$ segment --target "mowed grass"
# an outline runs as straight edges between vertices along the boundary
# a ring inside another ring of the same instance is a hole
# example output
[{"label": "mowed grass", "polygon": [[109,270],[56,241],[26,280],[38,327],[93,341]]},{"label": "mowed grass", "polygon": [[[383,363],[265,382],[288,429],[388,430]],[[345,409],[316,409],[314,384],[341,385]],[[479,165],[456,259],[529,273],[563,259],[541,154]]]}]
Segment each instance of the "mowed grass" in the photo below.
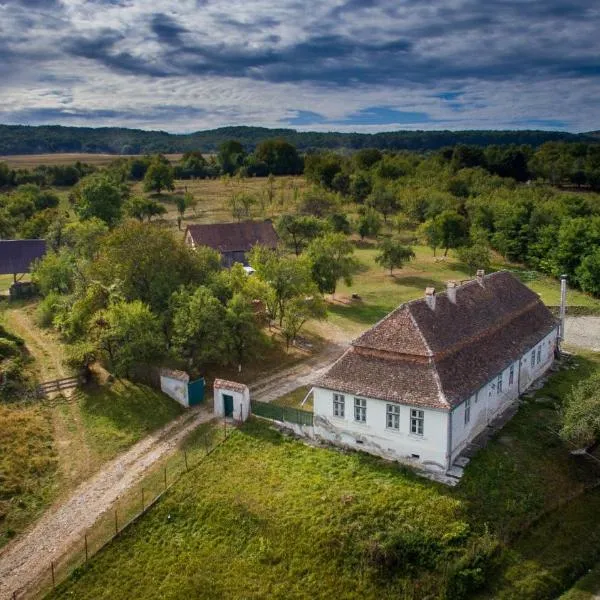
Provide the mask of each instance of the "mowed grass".
[{"label": "mowed grass", "polygon": [[265,425],[250,421],[179,483],[152,510],[50,597],[55,598],[211,598],[252,598],[401,597],[406,589],[434,590],[441,575],[433,569],[410,566],[383,573],[371,560],[377,548],[393,531],[412,536],[415,546],[436,546],[448,560],[464,552],[468,531],[460,502],[450,497],[447,489],[419,480],[399,468],[357,453],[348,454],[312,448],[273,432]]},{"label": "mowed grass", "polygon": [[[402,303],[423,297],[426,287],[433,287],[438,291],[445,291],[448,280],[465,281],[473,277],[451,253],[448,257],[434,257],[430,248],[418,245],[413,246],[416,257],[391,275],[389,270],[381,268],[375,261],[377,254],[376,247],[363,247],[365,243],[359,243],[354,255],[360,263],[361,271],[354,277],[351,287],[340,282],[335,294],[329,301],[329,319],[334,324],[355,336],[376,322]],[[540,296],[547,305],[557,305],[560,301],[560,283],[555,279],[539,274],[534,274],[533,278],[523,276],[524,282]],[[568,290],[568,304],[582,306],[600,311],[600,300],[573,289]],[[507,269],[514,270],[514,265],[508,265],[499,261],[494,263],[492,270]],[[353,293],[361,297],[357,300],[351,298]],[[525,271],[516,270],[517,276]]]},{"label": "mowed grass", "polygon": [[[599,354],[580,355],[568,368],[552,375],[546,386],[526,402],[492,442],[472,460],[457,488],[447,488],[413,475],[408,469],[361,454],[309,447],[271,431],[265,423],[248,423],[196,470],[183,478],[151,511],[62,586],[51,598],[319,598],[340,597],[459,598],[449,591],[448,574],[454,570],[442,566],[464,556],[465,547],[477,548],[490,536],[500,547],[490,560],[477,563],[488,585],[475,594],[477,598],[512,600],[543,600],[557,597],[600,559],[600,492],[590,489],[600,475],[595,463],[575,459],[557,435],[559,405],[572,384],[600,367]],[[400,547],[407,543],[406,532],[418,532],[418,548],[431,534],[451,543],[452,551],[430,567],[414,567],[415,554],[408,553],[389,573],[371,562],[380,544],[399,534]],[[299,389],[285,400],[291,404],[299,397]]]}]

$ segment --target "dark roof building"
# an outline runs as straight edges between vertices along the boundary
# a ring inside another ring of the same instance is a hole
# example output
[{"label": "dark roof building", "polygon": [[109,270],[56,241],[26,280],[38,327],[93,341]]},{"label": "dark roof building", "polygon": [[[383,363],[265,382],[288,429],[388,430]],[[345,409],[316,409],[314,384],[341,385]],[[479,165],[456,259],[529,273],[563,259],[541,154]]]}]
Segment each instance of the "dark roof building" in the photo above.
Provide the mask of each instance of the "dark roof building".
[{"label": "dark roof building", "polygon": [[220,252],[223,256],[223,261],[226,266],[230,266],[235,262],[245,263],[245,254],[258,244],[271,248],[276,248],[279,240],[272,223],[268,221],[247,221],[238,223],[196,224],[187,226],[185,240],[190,247],[207,246]]},{"label": "dark roof building", "polygon": [[46,240],[31,239],[33,240],[0,240],[0,274],[21,274],[29,272],[32,264],[35,260],[43,257],[46,252]]},{"label": "dark roof building", "polygon": [[354,341],[347,351],[315,385],[352,394],[405,404],[441,409],[451,409],[473,394],[509,365],[517,360],[557,327],[557,321],[537,295],[508,272],[496,272],[458,286],[450,282],[447,292],[436,295],[432,287],[426,291],[426,298],[403,304]]}]

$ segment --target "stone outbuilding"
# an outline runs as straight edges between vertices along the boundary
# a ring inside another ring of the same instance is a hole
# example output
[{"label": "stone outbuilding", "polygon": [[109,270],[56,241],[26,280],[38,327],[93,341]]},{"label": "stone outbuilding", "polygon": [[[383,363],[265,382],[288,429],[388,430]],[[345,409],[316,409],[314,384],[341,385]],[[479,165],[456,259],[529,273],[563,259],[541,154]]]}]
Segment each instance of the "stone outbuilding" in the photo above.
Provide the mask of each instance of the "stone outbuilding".
[{"label": "stone outbuilding", "polygon": [[226,417],[231,417],[238,421],[245,421],[250,414],[250,394],[248,386],[240,383],[220,379],[216,379],[213,384],[214,392],[214,412],[215,416]]}]

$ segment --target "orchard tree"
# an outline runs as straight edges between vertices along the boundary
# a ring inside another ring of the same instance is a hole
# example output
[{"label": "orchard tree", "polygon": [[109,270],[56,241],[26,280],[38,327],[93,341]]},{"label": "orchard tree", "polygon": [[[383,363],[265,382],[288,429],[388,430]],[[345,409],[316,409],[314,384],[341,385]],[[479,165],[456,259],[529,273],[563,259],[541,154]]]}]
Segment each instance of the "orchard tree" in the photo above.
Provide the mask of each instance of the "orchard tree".
[{"label": "orchard tree", "polygon": [[309,293],[305,295],[296,297],[290,302],[282,323],[282,332],[286,341],[286,348],[289,349],[290,344],[295,341],[300,331],[307,321],[311,319],[321,320],[326,318],[326,305],[321,295],[315,289],[313,293]]},{"label": "orchard tree", "polygon": [[152,360],[162,355],[166,349],[159,321],[147,305],[138,300],[131,302],[119,302],[111,304],[107,309],[98,312],[92,319],[92,329],[91,334],[96,343],[98,350],[105,354],[112,369],[119,375],[128,376],[134,364]]},{"label": "orchard tree", "polygon": [[309,244],[306,253],[311,263],[312,278],[321,292],[334,294],[339,280],[343,279],[346,285],[351,285],[353,276],[360,268],[357,260],[353,257],[354,247],[350,241],[341,233],[330,233],[315,239]]},{"label": "orchard tree", "polygon": [[225,315],[225,322],[227,347],[227,354],[231,361],[237,363],[240,372],[242,364],[256,357],[266,342],[265,338],[258,323],[252,300],[242,292],[237,292],[227,304]]},{"label": "orchard tree", "polygon": [[144,177],[144,191],[148,192],[155,191],[159,194],[165,189],[171,191],[174,189],[174,174],[172,166],[165,160],[158,158],[154,158],[148,168]]},{"label": "orchard tree", "polygon": [[366,237],[377,237],[377,236],[381,230],[383,224],[378,212],[372,208],[368,208],[363,211],[358,220],[357,226],[357,230],[362,240]]},{"label": "orchard tree", "polygon": [[249,219],[251,216],[252,208],[257,202],[256,198],[252,195],[244,192],[240,193],[233,193],[228,200],[228,203],[233,217],[239,222],[243,219]]},{"label": "orchard tree", "polygon": [[489,270],[491,266],[491,253],[488,245],[479,239],[470,245],[460,247],[457,252],[459,260],[467,266],[471,275],[475,274],[480,269]]},{"label": "orchard tree", "polygon": [[85,259],[93,259],[99,251],[102,238],[108,233],[109,229],[106,223],[98,218],[94,217],[84,221],[74,221],[66,224],[61,232],[62,243],[69,248],[78,256]]},{"label": "orchard tree", "polygon": [[204,286],[199,286],[193,291],[183,288],[173,294],[171,301],[171,309],[173,317],[171,342],[173,350],[178,354],[188,359],[190,366],[198,367],[213,362],[226,362],[226,352],[229,342],[225,325],[226,310],[219,300],[214,296],[210,289]]},{"label": "orchard tree", "polygon": [[414,258],[415,254],[411,247],[405,245],[399,240],[391,238],[385,238],[381,244],[377,255],[374,260],[384,268],[388,268],[392,276],[394,268],[401,269],[404,264]]},{"label": "orchard tree", "polygon": [[99,174],[84,178],[78,185],[74,192],[75,204],[75,209],[82,220],[86,219],[97,218],[103,221],[110,227],[115,226],[120,219],[123,202],[123,194],[121,188],[107,177]]},{"label": "orchard tree", "polygon": [[373,191],[366,200],[366,204],[382,214],[385,222],[387,222],[388,216],[397,212],[400,206],[398,199],[394,191],[390,187],[379,185]]},{"label": "orchard tree", "polygon": [[219,147],[217,157],[217,161],[220,166],[223,173],[231,175],[233,174],[243,165],[246,153],[241,143],[235,140],[230,140],[222,143]]},{"label": "orchard tree", "polygon": [[146,217],[149,223],[152,217],[165,214],[167,211],[164,205],[150,198],[137,196],[130,199],[125,203],[124,209],[126,214],[131,217],[138,219],[141,223]]},{"label": "orchard tree", "polygon": [[279,236],[286,245],[292,247],[297,257],[301,253],[308,243],[322,233],[327,227],[327,223],[316,217],[308,215],[291,215],[287,214],[280,217],[276,224],[276,229]]}]

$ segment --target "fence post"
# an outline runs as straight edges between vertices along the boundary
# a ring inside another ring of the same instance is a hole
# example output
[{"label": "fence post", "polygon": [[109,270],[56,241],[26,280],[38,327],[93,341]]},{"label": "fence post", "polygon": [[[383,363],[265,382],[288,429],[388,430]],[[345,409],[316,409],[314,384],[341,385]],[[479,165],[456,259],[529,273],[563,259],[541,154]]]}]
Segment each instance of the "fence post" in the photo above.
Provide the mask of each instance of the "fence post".
[{"label": "fence post", "polygon": [[54,589],[55,587],[55,578],[54,563],[55,562],[51,561],[51,565],[52,583]]},{"label": "fence post", "polygon": [[115,535],[119,534],[118,533],[118,522],[117,509],[115,509]]},{"label": "fence post", "polygon": [[85,544],[85,561],[87,564],[88,560],[88,545],[87,532],[84,536]]},{"label": "fence post", "polygon": [[186,472],[189,471],[188,465],[187,452],[188,451],[184,450],[184,457]]}]

